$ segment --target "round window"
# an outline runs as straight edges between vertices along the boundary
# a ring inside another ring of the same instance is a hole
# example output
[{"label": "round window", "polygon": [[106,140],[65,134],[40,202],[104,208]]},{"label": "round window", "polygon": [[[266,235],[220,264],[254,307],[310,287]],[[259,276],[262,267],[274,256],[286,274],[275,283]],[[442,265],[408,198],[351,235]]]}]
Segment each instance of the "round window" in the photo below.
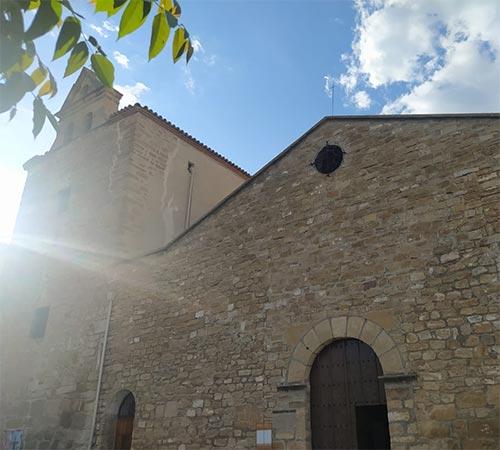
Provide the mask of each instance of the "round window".
[{"label": "round window", "polygon": [[314,165],[319,172],[323,174],[329,174],[335,171],[341,164],[343,160],[343,151],[339,146],[335,145],[331,145],[327,144],[317,155],[315,160]]}]

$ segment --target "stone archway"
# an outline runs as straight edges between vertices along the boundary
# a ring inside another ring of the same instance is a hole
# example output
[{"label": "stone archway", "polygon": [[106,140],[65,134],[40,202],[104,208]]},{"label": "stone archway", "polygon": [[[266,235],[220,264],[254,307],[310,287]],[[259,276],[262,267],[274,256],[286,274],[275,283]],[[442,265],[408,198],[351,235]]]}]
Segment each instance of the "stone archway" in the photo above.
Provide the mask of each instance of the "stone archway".
[{"label": "stone archway", "polygon": [[286,380],[286,384],[294,384],[307,383],[311,366],[317,354],[327,345],[335,339],[348,338],[358,339],[369,345],[375,352],[379,359],[384,375],[405,373],[405,368],[399,350],[390,335],[377,324],[367,319],[357,316],[341,316],[323,320],[309,330],[296,345],[289,361]]},{"label": "stone archway", "polygon": [[[282,401],[285,406],[287,400],[294,405],[295,411],[293,421],[294,436],[293,440],[306,448],[311,448],[310,409],[310,393],[309,378],[312,365],[318,354],[328,345],[337,340],[353,338],[363,342],[370,346],[375,353],[381,365],[388,404],[399,389],[405,385],[408,391],[404,394],[408,398],[412,398],[411,387],[408,381],[414,379],[415,375],[408,372],[396,343],[390,335],[377,323],[359,316],[340,316],[324,319],[313,326],[306,332],[295,346],[289,360],[286,375],[284,381],[277,389],[283,393]],[[388,416],[391,440],[400,437],[401,433],[396,426],[393,426],[392,421],[396,421],[399,413],[413,417],[408,411],[396,411],[389,407]],[[274,428],[279,429],[281,423],[278,419]],[[297,402],[301,402],[303,406],[298,406]]]}]

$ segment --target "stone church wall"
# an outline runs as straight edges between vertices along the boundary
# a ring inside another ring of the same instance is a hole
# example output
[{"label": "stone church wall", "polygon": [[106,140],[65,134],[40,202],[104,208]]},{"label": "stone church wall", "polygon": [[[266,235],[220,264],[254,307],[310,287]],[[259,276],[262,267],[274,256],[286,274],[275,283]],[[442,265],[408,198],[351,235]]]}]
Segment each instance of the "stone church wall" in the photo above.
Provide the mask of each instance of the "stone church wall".
[{"label": "stone church wall", "polygon": [[[1,362],[0,371],[1,396],[0,403],[0,424],[3,438],[6,430],[21,430],[23,434],[23,449],[49,449],[88,448],[104,331],[106,325],[107,301],[105,297],[106,285],[99,272],[80,266],[76,260],[60,260],[55,257],[42,256],[33,251],[15,249],[8,258],[8,264],[2,273],[0,347]],[[31,334],[31,329],[37,309],[48,307],[48,318],[44,336],[35,339]]]},{"label": "stone church wall", "polygon": [[[60,136],[47,155],[35,157],[25,166],[29,173],[18,217],[13,246],[6,257],[0,280],[0,441],[6,430],[22,430],[25,449],[88,448],[91,437],[93,414],[108,305],[106,290],[107,267],[119,258],[135,253],[143,253],[159,247],[184,230],[184,222],[172,223],[161,221],[167,207],[184,215],[188,198],[185,188],[188,180],[187,163],[191,158],[197,165],[193,210],[194,218],[207,211],[247,178],[217,161],[184,140],[177,138],[141,112],[122,114],[85,132],[75,125],[72,139],[64,144],[64,136]],[[38,308],[49,308],[45,335],[37,338],[30,336],[30,329]],[[174,182],[181,184],[180,194],[169,200],[168,205],[162,202],[161,193]],[[219,181],[219,189],[199,193],[206,179],[215,176]],[[179,172],[174,180],[170,180],[166,164],[161,166],[159,159],[174,161]],[[65,207],[61,209],[60,194],[68,192]],[[98,109],[100,105],[85,104],[85,112]]]},{"label": "stone church wall", "polygon": [[[43,156],[30,161],[26,167],[29,172],[16,225],[14,242],[0,279],[1,361],[0,384],[1,390],[0,417],[2,436],[6,429],[22,429],[25,449],[50,448],[82,448],[88,446],[98,375],[98,367],[107,309],[106,298],[100,299],[102,263],[112,261],[125,250],[117,225],[125,194],[124,178],[133,137],[133,120],[128,118],[111,126],[103,126],[79,136]],[[31,327],[38,308],[49,308],[44,337],[32,338]],[[68,200],[65,208],[60,207],[60,193],[69,188]]]},{"label": "stone church wall", "polygon": [[[136,402],[133,449],[255,448],[257,428],[273,428],[273,449],[302,449],[310,446],[308,384],[309,367],[316,353],[331,340],[347,336],[363,339],[376,351],[384,370],[392,449],[498,448],[498,328],[500,324],[498,297],[498,170],[499,127],[498,116],[394,118],[381,116],[377,118],[338,118],[323,121],[282,156],[184,236],[157,254],[119,266],[106,295],[114,301],[98,417],[98,443],[101,449],[112,445],[116,406],[124,392],[133,392]],[[329,177],[319,174],[310,164],[327,141],[340,145],[345,152],[342,166]]]}]

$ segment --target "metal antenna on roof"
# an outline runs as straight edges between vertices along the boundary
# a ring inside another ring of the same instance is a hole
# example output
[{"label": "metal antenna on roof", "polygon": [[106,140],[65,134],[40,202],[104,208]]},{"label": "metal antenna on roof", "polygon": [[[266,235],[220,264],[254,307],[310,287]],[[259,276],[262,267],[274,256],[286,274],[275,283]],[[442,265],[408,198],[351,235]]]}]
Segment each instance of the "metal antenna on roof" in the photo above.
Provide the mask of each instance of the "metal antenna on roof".
[{"label": "metal antenna on roof", "polygon": [[331,114],[333,117],[334,111],[334,83],[332,80],[331,93]]}]

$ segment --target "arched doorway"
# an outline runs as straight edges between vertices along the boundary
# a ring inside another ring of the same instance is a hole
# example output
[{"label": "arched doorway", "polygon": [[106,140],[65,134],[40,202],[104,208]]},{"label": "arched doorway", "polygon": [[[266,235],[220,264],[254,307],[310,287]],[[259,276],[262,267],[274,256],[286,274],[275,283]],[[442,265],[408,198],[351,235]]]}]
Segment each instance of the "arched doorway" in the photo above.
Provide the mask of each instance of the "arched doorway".
[{"label": "arched doorway", "polygon": [[384,385],[378,378],[383,372],[377,356],[370,346],[357,339],[349,338],[334,341],[323,349],[315,359],[310,372],[310,402],[312,449],[390,449],[390,444],[386,399]]},{"label": "arched doorway", "polygon": [[125,397],[121,403],[118,410],[118,414],[116,422],[114,446],[114,450],[130,450],[132,442],[133,426],[135,411],[135,399],[132,393],[130,391]]}]

